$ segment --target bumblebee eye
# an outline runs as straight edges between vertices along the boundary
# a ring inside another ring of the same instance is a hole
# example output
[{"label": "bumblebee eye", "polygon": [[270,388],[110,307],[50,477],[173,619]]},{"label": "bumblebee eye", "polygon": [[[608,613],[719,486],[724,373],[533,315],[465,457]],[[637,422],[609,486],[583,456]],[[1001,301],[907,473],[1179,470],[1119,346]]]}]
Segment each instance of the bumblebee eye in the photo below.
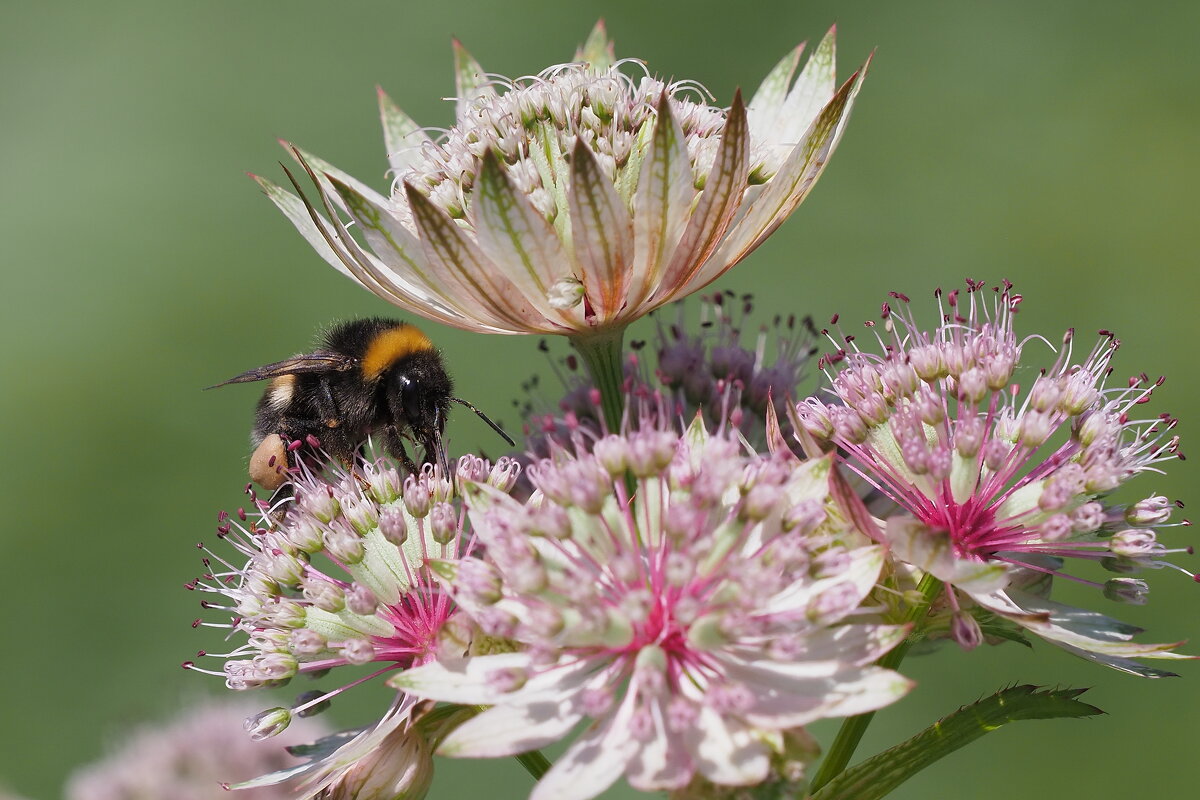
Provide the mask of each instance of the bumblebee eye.
[{"label": "bumblebee eye", "polygon": [[420,385],[406,376],[400,376],[399,380],[401,399],[404,412],[410,425],[414,425],[421,418],[422,406],[422,391]]}]

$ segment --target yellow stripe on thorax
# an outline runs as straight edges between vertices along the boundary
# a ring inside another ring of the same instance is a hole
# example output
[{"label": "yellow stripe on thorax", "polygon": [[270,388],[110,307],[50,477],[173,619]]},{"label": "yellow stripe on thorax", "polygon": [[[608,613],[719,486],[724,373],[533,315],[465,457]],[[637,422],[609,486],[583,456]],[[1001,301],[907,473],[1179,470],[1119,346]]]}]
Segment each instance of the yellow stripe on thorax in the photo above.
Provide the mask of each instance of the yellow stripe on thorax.
[{"label": "yellow stripe on thorax", "polygon": [[399,360],[413,353],[433,349],[432,343],[420,330],[413,326],[404,324],[381,333],[370,343],[362,359],[361,368],[363,376],[367,381],[374,381],[383,372]]}]

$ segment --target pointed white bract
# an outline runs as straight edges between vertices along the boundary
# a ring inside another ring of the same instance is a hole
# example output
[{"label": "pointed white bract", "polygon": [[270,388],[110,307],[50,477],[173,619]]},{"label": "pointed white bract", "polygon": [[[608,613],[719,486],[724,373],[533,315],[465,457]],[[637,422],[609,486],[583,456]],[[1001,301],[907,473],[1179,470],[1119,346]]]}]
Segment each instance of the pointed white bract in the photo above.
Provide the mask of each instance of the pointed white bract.
[{"label": "pointed white bract", "polygon": [[262,177],[255,180],[326,261],[383,299],[420,316],[467,330],[496,333],[557,333],[576,337],[620,327],[661,305],[703,288],[755,249],[807,196],[841,137],[866,66],[839,87],[835,83],[834,38],[832,29],[793,81],[802,46],[785,57],[746,106],[738,93],[728,108],[711,106],[706,91],[692,80],[667,83],[650,76],[639,61],[616,62],[602,26],[597,26],[575,62],[548,67],[536,76],[509,80],[487,74],[456,42],[456,124],[443,134],[432,138],[380,92],[380,108],[393,183],[389,194],[381,193],[311,155],[291,147],[314,186],[294,195]]},{"label": "pointed white bract", "polygon": [[788,459],[749,454],[728,434],[709,435],[698,421],[683,435],[643,422],[637,428],[544,460],[529,468],[536,493],[524,504],[485,485],[466,485],[464,492],[472,525],[487,557],[462,559],[443,570],[459,605],[487,634],[519,643],[519,652],[437,661],[397,675],[388,684],[422,698],[494,706],[451,732],[438,751],[442,755],[484,757],[511,755],[557,742],[587,719],[588,727],[534,788],[533,800],[591,798],[622,777],[643,791],[678,789],[699,778],[721,785],[752,785],[765,780],[788,731],[818,719],[853,715],[885,706],[909,691],[910,681],[872,663],[905,638],[905,628],[855,622],[852,617],[874,586],[884,560],[882,550],[850,535],[829,496],[830,458],[812,460],[796,468]]},{"label": "pointed white bract", "polygon": [[[1018,341],[1012,324],[1021,298],[1008,284],[989,290],[983,283],[969,281],[967,294],[938,292],[940,324],[928,333],[907,310],[908,298],[892,292],[900,312],[884,303],[884,325],[867,324],[878,339],[880,355],[860,349],[853,336],[829,336],[837,350],[820,358],[837,400],[810,397],[796,406],[797,418],[808,434],[845,450],[850,468],[908,513],[879,525],[894,557],[942,580],[984,607],[1071,651],[1126,672],[1153,677],[1168,674],[1139,664],[1135,658],[1184,658],[1172,651],[1179,643],[1141,645],[1130,641],[1138,629],[1100,614],[1062,606],[1046,598],[1050,576],[1069,577],[1061,571],[1065,557],[1097,561],[1117,573],[1171,565],[1154,529],[1169,525],[1173,504],[1156,494],[1126,508],[1104,503],[1104,497],[1140,473],[1157,471],[1178,454],[1177,420],[1166,414],[1147,416],[1142,410],[1162,381],[1150,382],[1144,374],[1110,387],[1111,360],[1120,342],[1108,331],[1083,359],[1075,359],[1073,330],[1066,333],[1055,361],[1038,372],[1028,365],[1027,348],[1046,343],[1040,336]],[[1145,583],[1122,577],[1101,584],[1070,578],[1102,590],[1109,599],[1144,603]],[[977,631],[964,627],[955,634],[968,647],[978,642]],[[1021,374],[1030,377],[1024,388],[1014,380]],[[958,598],[951,591],[948,602],[957,609]]]}]

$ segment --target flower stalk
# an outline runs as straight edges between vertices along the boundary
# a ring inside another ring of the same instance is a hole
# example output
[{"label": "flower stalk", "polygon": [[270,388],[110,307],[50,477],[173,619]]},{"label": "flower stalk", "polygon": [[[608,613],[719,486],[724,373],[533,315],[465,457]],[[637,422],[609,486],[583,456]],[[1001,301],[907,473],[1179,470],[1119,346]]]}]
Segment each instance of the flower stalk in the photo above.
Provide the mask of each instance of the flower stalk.
[{"label": "flower stalk", "polygon": [[620,430],[624,407],[622,349],[625,327],[621,326],[605,332],[571,338],[572,343],[583,361],[590,377],[599,391],[604,422],[610,432]]},{"label": "flower stalk", "polygon": [[[811,784],[811,791],[815,792],[842,773],[847,765],[876,713],[872,711],[848,718],[842,723],[828,754],[822,763]],[[918,590],[922,596],[921,601],[911,606],[902,621],[914,626],[908,637],[896,647],[881,657],[876,663],[883,668],[896,669],[912,646],[919,638],[931,603],[943,589],[943,582],[927,572],[918,585]]]}]

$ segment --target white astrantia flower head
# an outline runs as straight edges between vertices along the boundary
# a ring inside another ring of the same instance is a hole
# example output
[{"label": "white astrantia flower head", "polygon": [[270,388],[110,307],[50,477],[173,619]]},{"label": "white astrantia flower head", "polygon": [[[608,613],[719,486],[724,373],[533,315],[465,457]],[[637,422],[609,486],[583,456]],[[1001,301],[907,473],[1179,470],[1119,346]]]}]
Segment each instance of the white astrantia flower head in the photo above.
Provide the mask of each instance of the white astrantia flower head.
[{"label": "white astrantia flower head", "polygon": [[[487,74],[456,42],[456,122],[434,139],[380,93],[381,112],[393,186],[386,196],[306,152],[291,148],[317,186],[317,201],[291,194],[263,178],[255,179],[326,261],[380,297],[415,314],[466,330],[496,333],[556,333],[576,337],[620,328],[651,310],[708,285],[762,243],[807,196],[840,139],[866,67],[837,88],[835,81],[834,35],[831,29],[793,83],[803,45],[790,52],[770,73],[747,106],[737,94],[729,108],[715,107],[703,87],[692,81],[665,82],[650,75],[638,60],[617,60],[600,24],[572,62],[551,67],[534,76],[512,79]],[[362,233],[361,243],[351,235],[350,222]]]},{"label": "white astrantia flower head", "polygon": [[[1098,561],[1118,573],[1171,565],[1162,558],[1172,552],[1158,542],[1156,529],[1170,524],[1172,503],[1155,494],[1126,508],[1104,503],[1105,496],[1142,472],[1161,472],[1161,464],[1179,456],[1175,419],[1166,414],[1149,417],[1141,410],[1163,380],[1150,382],[1144,374],[1110,387],[1111,360],[1120,343],[1108,330],[1084,359],[1076,358],[1073,331],[1067,331],[1054,362],[1037,373],[1028,370],[1027,346],[1044,343],[1040,336],[1018,341],[1012,324],[1021,298],[1007,283],[990,291],[982,282],[969,281],[966,294],[937,292],[940,324],[928,333],[908,310],[908,297],[892,293],[903,309],[883,305],[883,326],[868,322],[882,353],[861,350],[855,336],[827,333],[837,350],[820,358],[836,399],[807,398],[796,407],[799,424],[809,435],[845,450],[849,467],[907,512],[887,519],[879,533],[896,559],[932,574],[984,607],[1079,655],[1127,672],[1148,676],[1171,674],[1139,664],[1137,658],[1186,658],[1171,651],[1180,644],[1139,644],[1130,640],[1139,629],[1097,613],[1059,604],[1047,598],[1050,577],[1059,576],[1098,587],[1111,600],[1144,603],[1146,583],[1122,577],[1098,584],[1061,572],[1065,557]],[[979,643],[979,629],[967,615],[959,615],[951,631],[967,647]],[[1023,373],[1032,379],[1024,388],[1014,379]],[[959,597],[950,591],[946,600],[957,610]]]},{"label": "white astrantia flower head", "polygon": [[[317,719],[302,719],[280,737],[266,741],[250,742],[240,735],[244,718],[254,711],[254,705],[242,699],[234,702],[210,702],[186,708],[168,722],[141,726],[125,738],[115,737],[120,745],[101,760],[78,769],[67,780],[63,794],[66,800],[141,800],[145,798],[171,798],[175,800],[227,800],[230,796],[223,783],[281,769],[290,769],[299,762],[285,748],[316,739],[329,730]],[[295,796],[284,787],[262,787],[239,796],[239,800],[283,800]]]},{"label": "white astrantia flower head", "polygon": [[[201,652],[199,656],[224,660],[222,671],[202,669],[190,660],[184,667],[224,677],[227,687],[237,690],[281,686],[297,675],[342,676],[343,685],[329,691],[306,691],[291,708],[272,707],[246,720],[245,728],[255,740],[283,732],[294,719],[324,710],[331,698],[374,677],[429,662],[445,647],[459,654],[469,647],[472,633],[426,563],[431,559],[453,559],[466,555],[472,537],[464,534],[465,514],[451,480],[432,464],[401,480],[399,471],[387,460],[360,460],[351,472],[333,464],[321,469],[302,461],[290,480],[291,495],[274,507],[256,499],[255,514],[220,515],[218,537],[234,548],[236,558],[205,548],[207,574],[187,585],[191,589],[225,597],[224,601],[203,601],[204,608],[230,613],[229,621],[194,623],[245,634],[247,640],[226,653]],[[291,777],[308,776],[306,798],[353,776],[353,766],[371,757],[368,745],[419,754],[424,746],[408,735],[412,703],[400,696],[395,707],[378,725],[320,743],[309,765],[241,787],[266,785]],[[500,459],[495,465],[468,455],[458,461],[457,481],[481,481],[501,492],[512,487],[518,467],[512,459]],[[418,786],[422,781],[420,770],[409,776]],[[364,667],[345,678],[348,666]]]},{"label": "white astrantia flower head", "polygon": [[533,800],[591,798],[624,775],[633,787],[647,791],[680,789],[698,777],[719,785],[751,785],[768,779],[776,752],[787,747],[788,731],[821,718],[853,715],[883,707],[909,691],[909,680],[871,663],[905,638],[906,628],[850,621],[878,578],[884,555],[877,545],[854,547],[829,493],[830,457],[795,466],[781,458],[751,454],[725,433],[709,435],[698,420],[684,435],[648,425],[603,437],[589,450],[563,451],[530,467],[535,493],[524,505],[482,483],[464,487],[471,523],[487,554],[438,565],[460,605],[485,633],[520,643],[518,652],[437,661],[393,677],[388,684],[426,699],[495,706],[450,732],[438,751],[442,755],[488,757],[521,753],[565,738],[584,718],[593,721],[534,788]]}]

